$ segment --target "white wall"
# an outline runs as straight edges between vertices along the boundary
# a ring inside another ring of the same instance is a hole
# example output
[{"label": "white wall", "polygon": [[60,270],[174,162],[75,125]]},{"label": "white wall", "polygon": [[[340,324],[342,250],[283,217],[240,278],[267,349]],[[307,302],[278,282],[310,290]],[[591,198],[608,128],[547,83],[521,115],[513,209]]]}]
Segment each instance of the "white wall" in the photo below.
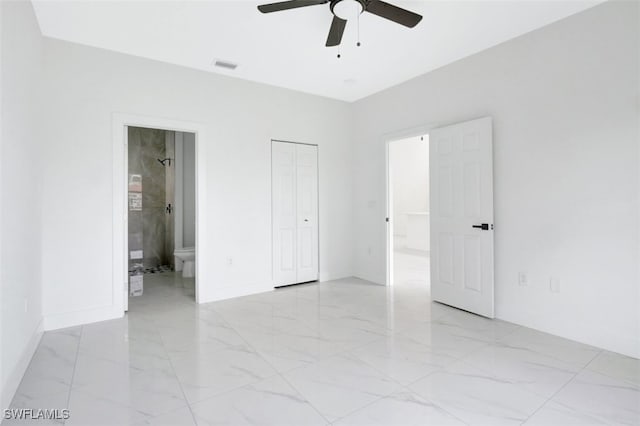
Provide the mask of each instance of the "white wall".
[{"label": "white wall", "polygon": [[419,136],[391,142],[389,150],[393,190],[393,229],[394,235],[407,236],[407,212],[428,212],[429,208],[429,149],[428,142]]},{"label": "white wall", "polygon": [[[381,283],[385,281],[385,264],[385,135],[411,128],[436,126],[487,116],[494,118],[495,244],[496,315],[500,318],[637,357],[640,353],[640,289],[638,271],[639,184],[638,177],[639,61],[638,2],[608,2],[355,103],[356,134],[354,182],[356,239],[355,258],[357,276]],[[561,280],[560,294],[548,291],[551,275]],[[529,286],[518,286],[518,271],[529,274]]]},{"label": "white wall", "polygon": [[38,132],[38,97],[40,89],[42,39],[30,2],[19,1],[0,2],[1,15],[1,104],[1,155],[0,199],[2,204],[0,226],[2,241],[0,260],[0,324],[1,388],[0,409],[8,406],[39,340],[42,331],[41,242],[41,167],[40,140]]},{"label": "white wall", "polygon": [[270,139],[274,138],[318,144],[320,159],[320,277],[324,280],[352,275],[352,249],[351,108],[349,104],[309,95],[65,42],[45,39],[44,106],[43,125],[48,138],[42,149],[47,160],[44,166],[44,196],[43,269],[45,298],[45,323],[60,325],[99,319],[113,304],[111,268],[112,264],[112,113],[118,112],[203,123],[206,127],[206,139],[198,142],[205,144],[207,228],[204,235],[210,255],[205,259],[211,278],[203,283],[209,300],[268,290],[271,286]]}]

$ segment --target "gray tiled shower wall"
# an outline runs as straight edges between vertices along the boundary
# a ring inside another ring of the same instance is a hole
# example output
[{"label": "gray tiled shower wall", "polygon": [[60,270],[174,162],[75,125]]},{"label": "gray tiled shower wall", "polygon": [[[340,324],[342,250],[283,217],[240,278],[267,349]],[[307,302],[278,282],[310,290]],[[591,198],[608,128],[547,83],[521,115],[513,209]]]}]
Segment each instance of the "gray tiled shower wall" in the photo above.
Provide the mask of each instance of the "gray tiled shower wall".
[{"label": "gray tiled shower wall", "polygon": [[[173,205],[173,189],[175,176],[173,172],[175,165],[174,144],[175,132],[153,129],[128,127],[128,170],[130,181],[132,175],[141,175],[141,187],[142,207],[141,211],[134,209],[129,204],[129,222],[128,227],[129,251],[143,250],[143,260],[129,260],[129,271],[136,269],[136,266],[146,269],[166,265],[173,265],[173,212],[167,213],[167,204]],[[141,188],[134,188],[130,187],[130,193],[137,192]],[[164,165],[157,161],[171,158]]]}]

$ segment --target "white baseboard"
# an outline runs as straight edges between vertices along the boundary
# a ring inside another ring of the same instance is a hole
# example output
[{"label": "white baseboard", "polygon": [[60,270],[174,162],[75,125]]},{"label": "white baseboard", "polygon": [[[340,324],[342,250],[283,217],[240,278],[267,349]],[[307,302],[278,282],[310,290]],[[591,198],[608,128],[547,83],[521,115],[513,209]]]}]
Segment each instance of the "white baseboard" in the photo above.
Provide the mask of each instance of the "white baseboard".
[{"label": "white baseboard", "polygon": [[36,350],[43,334],[43,320],[40,321],[34,330],[17,364],[9,374],[6,382],[2,390],[2,395],[1,408],[8,408],[10,405],[23,377]]},{"label": "white baseboard", "polygon": [[[271,284],[266,285],[262,284],[253,284],[255,285],[235,286],[229,286],[216,289],[210,297],[206,298],[201,298],[198,303],[207,303],[239,297],[262,293],[274,290],[274,286]],[[338,276],[333,276],[329,274],[320,273],[319,282],[331,281],[346,278],[352,278],[352,275]]]},{"label": "white baseboard", "polygon": [[355,277],[351,274],[341,275],[334,275],[330,273],[322,272],[319,275],[319,282],[324,282],[336,280],[350,278]]},{"label": "white baseboard", "polygon": [[198,303],[200,304],[207,303],[244,296],[272,291],[275,288],[271,285],[266,285],[264,283],[260,284],[239,286],[229,286],[215,289],[209,297],[201,297]]},{"label": "white baseboard", "polygon": [[358,278],[376,284],[386,286],[386,280],[384,279],[378,279],[378,277],[369,274],[363,273],[356,273],[353,277]]},{"label": "white baseboard", "polygon": [[521,309],[517,311],[504,311],[499,313],[496,318],[526,327],[574,341],[621,354],[635,358],[640,358],[640,338],[637,336],[630,336],[621,334],[616,330],[596,326],[585,328],[584,323],[578,319],[569,319],[565,318],[562,322],[550,322],[537,312],[534,312]]},{"label": "white baseboard", "polygon": [[124,312],[118,312],[114,306],[107,306],[93,309],[45,315],[44,320],[44,330],[47,331],[87,324],[97,322],[120,318],[124,315]]}]

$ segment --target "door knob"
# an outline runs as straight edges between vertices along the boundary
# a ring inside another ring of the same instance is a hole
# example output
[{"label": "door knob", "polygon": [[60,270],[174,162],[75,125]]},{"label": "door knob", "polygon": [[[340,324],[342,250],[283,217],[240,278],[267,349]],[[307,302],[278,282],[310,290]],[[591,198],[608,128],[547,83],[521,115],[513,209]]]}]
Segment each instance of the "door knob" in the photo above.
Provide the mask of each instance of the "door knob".
[{"label": "door knob", "polygon": [[[489,230],[489,224],[485,223],[481,223],[483,224],[476,225],[472,225],[473,228],[477,228],[483,230]],[[493,225],[491,225],[491,228],[493,228]]]},{"label": "door knob", "polygon": [[304,219],[304,222],[308,222],[308,219]]}]

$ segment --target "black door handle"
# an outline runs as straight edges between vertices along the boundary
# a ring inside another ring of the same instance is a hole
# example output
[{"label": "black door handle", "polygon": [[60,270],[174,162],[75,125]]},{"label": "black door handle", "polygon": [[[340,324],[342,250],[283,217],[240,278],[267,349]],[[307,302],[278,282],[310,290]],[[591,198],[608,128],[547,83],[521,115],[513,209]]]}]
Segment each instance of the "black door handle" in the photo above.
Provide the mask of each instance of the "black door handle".
[{"label": "black door handle", "polygon": [[472,225],[473,228],[476,228],[484,230],[489,230],[489,224],[485,223],[483,223],[479,225]]}]

